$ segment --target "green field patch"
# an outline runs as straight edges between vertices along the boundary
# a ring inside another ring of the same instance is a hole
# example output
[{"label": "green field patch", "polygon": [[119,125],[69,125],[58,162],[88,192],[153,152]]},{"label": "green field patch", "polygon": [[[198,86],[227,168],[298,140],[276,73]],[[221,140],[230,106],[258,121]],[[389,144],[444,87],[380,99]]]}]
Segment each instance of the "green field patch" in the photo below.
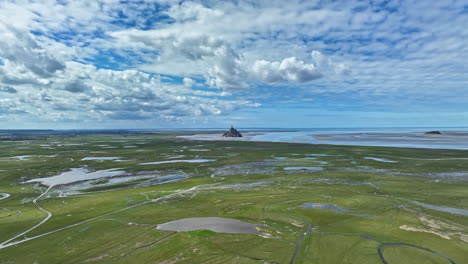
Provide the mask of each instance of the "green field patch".
[{"label": "green field patch", "polygon": [[416,248],[405,246],[386,246],[383,250],[383,255],[386,261],[390,264],[396,264],[400,263],[411,264],[422,264],[420,263],[429,264],[446,264],[444,263],[450,264],[451,262],[447,259],[437,254]]},{"label": "green field patch", "polygon": [[[0,263],[269,263],[290,263],[297,250],[296,263],[381,263],[377,250],[381,243],[404,243],[433,250],[450,257],[457,263],[464,263],[468,252],[468,247],[459,234],[446,239],[434,233],[415,231],[401,226],[440,232],[465,232],[468,223],[465,216],[419,206],[411,201],[450,208],[467,209],[468,197],[467,178],[463,172],[468,172],[468,163],[458,159],[468,157],[468,151],[319,145],[260,142],[217,142],[189,141],[173,137],[184,133],[165,132],[160,134],[132,135],[79,135],[72,137],[56,136],[29,142],[2,142],[0,157],[0,192],[12,195],[0,201],[0,208],[20,210],[22,214],[6,217],[10,211],[0,210],[0,231],[2,242],[36,225],[47,216],[32,201],[47,189],[43,186],[24,182],[30,179],[54,176],[74,168],[88,167],[92,171],[119,168],[133,176],[150,172],[156,175],[171,175],[179,172],[188,178],[158,185],[159,181],[151,178],[112,183],[112,178],[96,179],[83,190],[70,185],[56,186],[38,201],[39,205],[53,214],[49,220],[16,241],[38,235],[46,235],[0,250]],[[163,231],[155,229],[159,224],[191,217],[223,217],[258,224],[259,234],[236,234],[216,233],[203,229],[184,232]],[[382,251],[388,263],[449,263],[443,257],[410,247],[386,246]],[[171,163],[142,166],[137,164],[146,162],[196,158],[217,160],[205,163]],[[92,156],[119,157],[126,162],[80,160]],[[323,171],[283,170],[284,167],[323,167]],[[13,160],[8,157],[32,155],[28,160]],[[374,157],[398,162],[393,163],[364,159]],[[190,151],[190,149],[208,149],[209,151]]]},{"label": "green field patch", "polygon": [[211,236],[216,235],[216,232],[215,232],[208,230],[194,230],[192,231],[188,231],[188,233],[194,236],[201,237],[207,237]]}]

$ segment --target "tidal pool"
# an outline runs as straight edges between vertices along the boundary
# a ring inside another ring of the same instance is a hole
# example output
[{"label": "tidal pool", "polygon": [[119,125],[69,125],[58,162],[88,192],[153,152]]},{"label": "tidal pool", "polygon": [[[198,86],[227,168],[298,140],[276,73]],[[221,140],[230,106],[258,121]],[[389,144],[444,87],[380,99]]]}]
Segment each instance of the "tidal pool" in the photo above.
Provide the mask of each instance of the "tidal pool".
[{"label": "tidal pool", "polygon": [[150,162],[140,163],[137,165],[154,165],[158,164],[175,163],[200,163],[216,161],[215,159],[195,159],[191,160],[170,160],[164,161]]},{"label": "tidal pool", "polygon": [[25,155],[21,156],[16,156],[10,157],[16,159],[17,159],[21,161],[28,160],[32,157],[34,156],[31,155]]},{"label": "tidal pool", "polygon": [[186,155],[165,155],[164,154],[165,158],[170,159],[177,159],[186,157]]},{"label": "tidal pool", "polygon": [[364,159],[372,160],[381,162],[392,163],[396,163],[399,161],[395,161],[381,158],[369,157],[364,157]]},{"label": "tidal pool", "polygon": [[86,157],[80,160],[84,161],[97,160],[117,160],[121,158],[119,157]]},{"label": "tidal pool", "polygon": [[278,173],[277,166],[281,165],[280,161],[276,161],[271,160],[271,161],[265,160],[267,161],[258,161],[254,162],[237,164],[227,165],[221,167],[213,168],[209,168],[214,171],[213,175],[216,176],[234,175],[249,174],[269,174]]},{"label": "tidal pool", "polygon": [[[353,209],[341,207],[334,204],[327,204],[319,203],[310,202],[303,204],[301,207],[305,209],[313,209],[324,210],[336,213],[343,214],[345,213],[350,215],[367,218],[372,218],[379,217],[377,216]],[[331,198],[329,195],[328,197],[324,197],[327,198]]]},{"label": "tidal pool", "polygon": [[468,178],[468,172],[447,172],[445,173],[427,173],[426,175],[431,177],[435,177],[447,179],[459,179]]},{"label": "tidal pool", "polygon": [[93,192],[92,189],[98,187],[102,189],[105,188],[111,190],[115,185],[117,189],[122,188],[127,188],[120,185],[124,184],[128,184],[134,187],[143,187],[150,186],[159,185],[182,180],[186,179],[190,176],[182,172],[175,174],[164,175],[160,175],[156,173],[148,172],[142,172],[132,175],[126,175],[114,177],[109,177],[86,181],[82,181],[74,184],[64,185],[55,187],[51,192],[55,192],[60,194],[64,196],[70,196],[68,195],[83,193],[82,191],[88,192],[89,191]]},{"label": "tidal pool", "polygon": [[289,158],[287,157],[274,157],[274,159],[279,160],[286,160]]},{"label": "tidal pool", "polygon": [[332,204],[326,204],[309,202],[304,204],[300,207],[307,209],[314,209],[325,210],[334,212],[338,213],[342,213],[349,212],[349,210],[345,208]]},{"label": "tidal pool", "polygon": [[10,195],[11,194],[5,193],[0,193],[0,200],[2,200],[8,198]]},{"label": "tidal pool", "polygon": [[113,177],[125,174],[126,172],[118,169],[114,169],[100,170],[92,172],[85,168],[71,168],[70,171],[64,172],[58,175],[50,177],[32,179],[27,181],[27,183],[38,182],[45,185],[50,186],[69,184],[75,182],[83,181],[101,178],[108,177]]},{"label": "tidal pool", "polygon": [[257,229],[258,224],[254,224],[233,219],[228,218],[214,217],[197,217],[193,218],[189,218],[181,219],[157,225],[157,230],[174,231],[184,231],[205,230],[209,230],[214,232],[223,233],[240,233],[255,234],[262,235],[262,233],[258,232]]},{"label": "tidal pool", "polygon": [[408,201],[411,203],[415,205],[423,207],[429,209],[437,211],[442,212],[459,215],[468,216],[468,210],[466,209],[456,208],[445,206],[441,206],[428,204],[420,202],[414,201]]}]

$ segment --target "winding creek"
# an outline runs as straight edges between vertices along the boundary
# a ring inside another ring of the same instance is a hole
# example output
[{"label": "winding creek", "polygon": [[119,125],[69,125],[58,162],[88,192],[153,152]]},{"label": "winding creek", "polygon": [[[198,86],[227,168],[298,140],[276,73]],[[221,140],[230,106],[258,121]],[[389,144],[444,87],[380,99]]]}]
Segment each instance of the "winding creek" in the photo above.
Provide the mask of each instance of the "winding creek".
[{"label": "winding creek", "polygon": [[468,210],[466,209],[457,208],[445,206],[433,205],[416,201],[408,200],[411,203],[418,206],[428,209],[441,212],[453,214],[457,215],[468,216]]},{"label": "winding creek", "polygon": [[10,197],[10,194],[6,193],[0,193],[0,200],[6,199],[6,198]]},{"label": "winding creek", "polygon": [[321,232],[313,231],[311,223],[307,220],[301,217],[296,216],[287,214],[272,212],[270,209],[272,206],[299,201],[300,200],[290,200],[277,203],[264,207],[264,211],[271,214],[288,217],[294,219],[299,220],[305,224],[306,226],[305,232],[300,236],[296,243],[296,246],[290,261],[289,264],[294,264],[296,260],[297,256],[300,251],[302,243],[305,238],[308,234],[327,235],[340,236],[353,237],[357,237],[379,243],[381,245],[376,249],[380,259],[383,264],[390,264],[385,258],[383,252],[383,248],[389,246],[402,246],[409,247],[417,249],[431,253],[441,257],[445,259],[452,264],[456,264],[456,262],[449,257],[433,250],[415,245],[404,243],[397,242],[395,243],[391,243],[383,242],[371,237],[365,235],[355,234],[330,233],[326,232]]},{"label": "winding creek", "polygon": [[[300,201],[298,200],[288,200],[266,206],[264,210],[266,213],[298,220],[304,223],[305,229],[296,242],[294,251],[289,262],[291,264],[295,264],[300,253],[304,239],[309,235],[325,235],[351,237],[356,237],[380,243],[376,250],[380,259],[382,264],[389,264],[383,253],[384,247],[397,246],[409,247],[434,254],[445,259],[452,264],[457,263],[449,257],[445,255],[428,248],[410,244],[397,242],[390,243],[381,241],[366,235],[356,234],[331,233],[314,231],[312,227],[312,223],[306,219],[298,216],[275,212],[270,209],[277,205]],[[55,185],[50,185],[46,190],[32,201],[40,211],[46,213],[46,217],[34,226],[21,233],[16,235],[0,244],[0,249],[6,248],[11,246],[16,245],[61,231],[87,223],[97,219],[124,211],[150,203],[159,201],[195,191],[204,185],[199,185],[188,189],[182,190],[154,199],[132,205],[94,217],[38,235],[14,241],[35,229],[46,222],[52,217],[52,213],[43,208],[39,205],[38,201],[48,193]],[[346,208],[342,208],[335,205],[312,203],[308,202],[301,207],[305,208],[336,211],[337,212],[346,212]],[[250,233],[254,232],[251,226],[245,227],[247,231],[240,232]],[[9,197],[9,194],[1,193],[0,200]],[[422,206],[427,205],[418,202],[416,205]],[[465,211],[460,212],[465,214]],[[234,224],[240,224],[236,222]],[[164,224],[160,226],[164,227]],[[227,230],[221,230],[225,232]]]}]

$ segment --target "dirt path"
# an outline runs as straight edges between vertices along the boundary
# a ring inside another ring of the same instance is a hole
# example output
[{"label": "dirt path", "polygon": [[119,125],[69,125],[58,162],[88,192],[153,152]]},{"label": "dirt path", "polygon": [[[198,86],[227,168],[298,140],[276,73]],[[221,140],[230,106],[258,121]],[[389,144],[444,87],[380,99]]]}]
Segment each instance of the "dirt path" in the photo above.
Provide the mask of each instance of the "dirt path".
[{"label": "dirt path", "polygon": [[53,185],[52,185],[48,187],[47,190],[34,199],[33,202],[36,206],[38,209],[47,214],[47,216],[41,221],[37,224],[23,232],[5,241],[0,244],[0,249],[2,248],[10,242],[26,234],[40,226],[46,222],[52,217],[52,213],[48,211],[39,205],[37,201],[50,191],[51,188],[53,188]]},{"label": "dirt path", "polygon": [[[159,201],[170,198],[190,192],[195,190],[200,187],[205,185],[199,185],[185,190],[181,190],[174,193],[151,200],[139,203],[120,209],[97,216],[60,228],[38,235],[13,242],[11,241],[29,232],[45,222],[50,218],[49,216],[45,219],[35,226],[16,236],[0,244],[0,250],[8,247],[16,245],[39,238],[55,233],[78,226],[82,224],[87,223],[100,218],[131,209],[137,207],[150,203]],[[36,201],[51,189],[52,185],[48,190],[35,199]],[[47,212],[49,211],[42,209]]]}]

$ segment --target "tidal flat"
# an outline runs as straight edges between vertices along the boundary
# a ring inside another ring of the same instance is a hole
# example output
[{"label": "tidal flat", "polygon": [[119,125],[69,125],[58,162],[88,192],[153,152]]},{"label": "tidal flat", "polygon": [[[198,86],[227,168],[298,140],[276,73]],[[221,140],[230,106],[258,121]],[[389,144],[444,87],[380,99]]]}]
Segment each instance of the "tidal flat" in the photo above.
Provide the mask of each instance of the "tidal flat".
[{"label": "tidal flat", "polygon": [[319,145],[299,143],[201,140],[194,141],[179,136],[191,136],[190,132],[160,132],[136,134],[87,134],[70,136],[56,135],[23,141],[0,141],[0,263],[287,263],[316,263],[325,264],[348,263],[442,263],[468,264],[468,150],[326,145]]}]

